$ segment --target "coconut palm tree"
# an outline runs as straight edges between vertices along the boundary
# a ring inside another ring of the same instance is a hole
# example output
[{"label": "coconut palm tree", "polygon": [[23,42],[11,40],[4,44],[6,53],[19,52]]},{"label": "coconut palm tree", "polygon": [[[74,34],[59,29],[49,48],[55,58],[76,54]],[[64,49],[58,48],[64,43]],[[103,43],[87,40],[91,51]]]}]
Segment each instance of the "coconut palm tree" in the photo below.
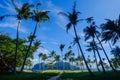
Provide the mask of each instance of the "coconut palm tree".
[{"label": "coconut palm tree", "polygon": [[30,3],[25,3],[21,6],[23,7],[19,7],[15,4],[14,0],[11,0],[14,7],[17,13],[16,15],[12,15],[8,14],[6,15],[0,16],[0,19],[4,19],[6,17],[13,17],[17,18],[18,22],[18,24],[16,34],[16,44],[15,51],[14,64],[14,71],[16,74],[16,62],[18,50],[18,44],[19,34],[20,24],[22,19],[28,19],[30,16],[31,15],[30,8],[34,6],[32,5],[28,4]]},{"label": "coconut palm tree", "polygon": [[49,55],[48,57],[51,58],[51,63],[50,63],[52,67],[53,70],[54,65],[53,64],[55,61],[56,52],[53,50],[52,50]]},{"label": "coconut palm tree", "polygon": [[63,57],[64,53],[63,55],[63,50],[65,46],[65,44],[60,44],[59,48],[60,48],[62,60],[62,69],[64,69],[63,66],[64,68],[63,61]]},{"label": "coconut palm tree", "polygon": [[[39,53],[38,57],[39,55],[39,71],[42,67],[42,66],[40,58],[42,57],[43,53]],[[41,65],[40,66],[40,64],[41,64]]]},{"label": "coconut palm tree", "polygon": [[[72,56],[73,58],[75,54],[74,54],[72,50],[70,50],[66,52],[65,55],[65,56],[70,63],[73,59],[71,61]],[[72,70],[72,65],[70,67]]]},{"label": "coconut palm tree", "polygon": [[44,61],[42,67],[43,67],[43,71],[44,69],[45,60],[47,59],[47,55],[45,54],[44,53],[41,57],[43,61]]},{"label": "coconut palm tree", "polygon": [[[100,68],[99,70],[97,59],[95,49],[96,51],[96,46],[94,45],[94,41],[88,42],[88,45],[86,47],[88,48],[85,50],[90,52],[93,51],[95,59],[95,63],[98,71],[100,71]],[[97,47],[97,49],[98,49],[98,48]]]},{"label": "coconut palm tree", "polygon": [[[88,27],[83,31],[86,32],[86,37],[87,35],[86,40],[90,38],[89,34],[90,35],[92,35],[90,36],[94,38],[93,39],[95,38],[93,37],[96,37],[105,55],[107,59],[110,66],[114,72],[116,71],[110,61],[104,48],[101,41],[100,42],[99,35],[100,35],[99,31],[96,30],[96,26],[97,27],[94,21],[91,21],[90,23],[90,27]],[[88,32],[88,33],[87,34],[87,32]],[[93,40],[93,41],[94,41],[94,40]]]},{"label": "coconut palm tree", "polygon": [[[34,40],[37,28],[41,22],[49,21],[49,16],[48,15],[49,11],[41,10],[39,11],[37,7],[35,10],[32,11],[34,12],[33,15],[31,17],[36,23],[32,36],[32,38],[29,44],[29,46],[26,52],[23,64],[21,69],[21,73],[23,71],[25,62],[26,62],[26,59],[29,53],[32,43]],[[38,8],[40,4],[40,3],[38,3],[37,6]]]},{"label": "coconut palm tree", "polygon": [[74,56],[73,56],[69,58],[69,60],[71,64],[71,70],[74,70],[73,65],[73,63],[75,60]]},{"label": "coconut palm tree", "polygon": [[80,61],[80,69],[83,73],[84,66],[83,57],[82,56],[78,56],[77,59],[78,60]]},{"label": "coconut palm tree", "polygon": [[67,33],[68,31],[71,27],[73,27],[75,35],[75,36],[77,40],[76,42],[81,52],[83,59],[88,70],[90,74],[90,75],[94,75],[93,74],[90,69],[85,58],[84,54],[79,41],[79,37],[76,30],[76,27],[77,23],[82,19],[78,19],[78,14],[79,16],[80,12],[76,11],[76,3],[74,3],[73,8],[71,14],[70,12],[66,13],[62,12],[58,13],[68,18],[69,19],[69,23],[66,25],[66,29]]},{"label": "coconut palm tree", "polygon": [[112,40],[110,41],[114,44],[113,45],[120,39],[120,32],[119,34],[120,30],[120,16],[119,14],[119,18],[115,20],[106,19],[107,21],[107,22],[102,24],[101,26],[102,32],[102,41],[107,41]]},{"label": "coconut palm tree", "polygon": [[96,36],[98,40],[98,38],[97,34],[99,34],[99,33],[96,29],[96,27],[95,22],[93,22],[91,23],[90,21],[90,27],[87,26],[84,30],[85,36],[85,41],[86,41],[91,38],[92,38],[93,44],[92,42],[92,46],[95,46],[91,48],[93,48],[93,50],[96,50],[101,63],[102,68],[104,73],[105,73],[105,71],[104,66],[103,66],[101,57],[98,51],[98,48],[96,44],[95,38]]},{"label": "coconut palm tree", "polygon": [[120,48],[117,46],[111,50],[111,53],[114,55],[115,59],[119,66],[120,66],[120,61],[119,63],[120,59]]},{"label": "coconut palm tree", "polygon": [[60,55],[57,55],[54,57],[56,62],[58,65],[57,64],[57,69],[59,69],[59,67]]}]

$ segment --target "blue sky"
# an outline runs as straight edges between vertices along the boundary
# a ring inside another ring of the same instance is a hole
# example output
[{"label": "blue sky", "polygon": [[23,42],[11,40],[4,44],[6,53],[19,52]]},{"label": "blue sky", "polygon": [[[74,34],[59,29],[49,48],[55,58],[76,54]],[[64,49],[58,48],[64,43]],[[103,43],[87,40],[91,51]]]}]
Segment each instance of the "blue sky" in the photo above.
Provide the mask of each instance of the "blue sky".
[{"label": "blue sky", "polygon": [[[50,12],[49,14],[50,18],[50,22],[41,23],[40,26],[37,31],[37,35],[36,33],[38,39],[41,40],[42,44],[45,47],[43,48],[39,48],[37,52],[35,53],[34,54],[35,59],[34,60],[36,64],[38,61],[38,56],[39,52],[42,52],[47,53],[52,50],[55,50],[57,54],[60,54],[59,46],[61,43],[66,44],[64,51],[65,52],[67,51],[67,47],[69,46],[71,41],[73,40],[74,34],[74,33],[71,27],[71,29],[68,34],[67,34],[65,30],[65,26],[67,23],[68,22],[66,18],[60,15],[57,14],[60,12],[70,12],[72,8],[74,0],[19,0],[15,0],[17,5],[21,6],[24,2],[28,2],[32,4],[34,4],[41,1],[42,5],[40,9],[42,9],[49,10]],[[98,26],[102,23],[106,22],[105,21],[104,19],[106,18],[113,19],[117,19],[120,13],[120,4],[119,6],[120,0],[76,0],[77,2],[77,10],[81,12],[81,15],[78,17],[81,18],[81,19],[93,16],[95,21]],[[15,37],[16,31],[17,22],[15,18],[8,18],[0,22],[0,31],[6,32],[9,33],[10,36]],[[26,21],[23,20],[21,23],[20,33],[20,37],[22,38],[26,38],[27,35],[32,32],[35,25],[35,22],[30,20]],[[16,13],[12,5],[11,4],[10,0],[1,0],[0,7],[0,15],[9,14],[16,14]],[[87,23],[85,22],[81,22],[77,25],[77,29],[78,33],[81,37],[81,42],[80,40],[83,50],[84,51],[85,51],[86,48],[85,47],[86,43],[84,41],[84,35],[83,30],[87,25]],[[109,50],[108,44],[104,44],[105,49]],[[74,51],[76,54],[77,56],[77,51],[75,47]],[[87,53],[86,54],[86,56],[91,53],[84,52]],[[101,56],[105,57],[104,56],[101,51]],[[108,55],[110,55],[111,54],[107,51]],[[116,44],[119,45],[119,44],[120,43]]]}]

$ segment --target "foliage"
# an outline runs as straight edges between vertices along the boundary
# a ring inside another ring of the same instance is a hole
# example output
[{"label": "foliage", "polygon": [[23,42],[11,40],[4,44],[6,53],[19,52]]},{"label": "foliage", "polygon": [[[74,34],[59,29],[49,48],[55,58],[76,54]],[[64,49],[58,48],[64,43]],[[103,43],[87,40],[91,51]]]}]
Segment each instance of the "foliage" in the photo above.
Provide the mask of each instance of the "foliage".
[{"label": "foliage", "polygon": [[[14,60],[15,50],[15,43],[16,39],[14,39],[9,36],[5,34],[0,34],[0,44],[1,42],[0,49],[0,60],[2,60],[1,64],[0,65],[1,65],[3,66],[0,66],[1,68],[0,67],[0,72],[5,71],[12,71],[13,69],[14,63],[13,65]],[[26,43],[28,43],[27,39],[19,39],[18,41],[19,45],[18,49],[19,48],[17,59],[17,67],[20,67],[22,64],[25,54],[26,48],[27,50],[28,44]],[[33,55],[32,54],[36,51],[37,47],[36,49],[35,45],[32,45],[32,47],[29,54],[27,58],[27,64],[25,65],[30,65],[31,63],[31,59],[33,59]]]}]

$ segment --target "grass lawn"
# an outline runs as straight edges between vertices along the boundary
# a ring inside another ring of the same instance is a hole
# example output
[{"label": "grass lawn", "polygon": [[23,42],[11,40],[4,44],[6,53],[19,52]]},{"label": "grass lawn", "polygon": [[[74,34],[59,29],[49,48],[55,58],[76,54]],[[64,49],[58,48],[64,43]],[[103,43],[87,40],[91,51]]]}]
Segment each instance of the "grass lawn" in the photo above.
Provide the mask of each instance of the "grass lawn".
[{"label": "grass lawn", "polygon": [[61,75],[61,79],[63,80],[69,78],[73,79],[74,80],[120,80],[120,71],[116,72],[109,71],[105,74],[104,74],[101,72],[93,72],[95,76],[91,77],[93,76],[90,76],[88,72],[84,72],[74,71],[64,71]]},{"label": "grass lawn", "polygon": [[94,72],[95,76],[94,77],[90,76],[88,72],[73,71],[68,71],[54,70],[47,70],[45,71],[44,71],[40,72],[42,71],[34,72],[25,72],[21,74],[13,75],[15,74],[4,74],[0,75],[0,80],[48,80],[50,77],[55,76],[61,74],[60,78],[62,78],[59,80],[63,79],[61,80],[66,80],[68,78],[75,80],[120,80],[120,71],[115,73],[111,71],[110,71],[105,74],[104,74],[101,72]]}]

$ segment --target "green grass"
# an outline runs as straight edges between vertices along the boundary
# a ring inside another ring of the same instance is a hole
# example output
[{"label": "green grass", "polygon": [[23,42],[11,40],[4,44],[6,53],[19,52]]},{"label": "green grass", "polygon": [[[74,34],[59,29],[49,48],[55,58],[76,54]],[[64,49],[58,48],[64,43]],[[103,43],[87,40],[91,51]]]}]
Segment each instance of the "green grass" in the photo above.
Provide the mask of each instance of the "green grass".
[{"label": "green grass", "polygon": [[95,76],[91,77],[93,76],[90,76],[88,72],[75,71],[65,70],[66,71],[58,70],[47,70],[45,71],[31,72],[25,72],[21,74],[13,75],[15,74],[4,74],[0,75],[0,80],[48,80],[50,77],[55,76],[60,74],[61,76],[60,75],[61,80],[64,80],[68,78],[75,80],[120,80],[120,71],[115,73],[115,72],[110,71],[105,74],[104,74],[101,72],[94,72]]},{"label": "green grass", "polygon": [[69,78],[73,79],[74,80],[120,80],[120,72],[115,72],[117,73],[110,71],[105,74],[104,74],[101,72],[94,72],[94,75],[96,76],[90,76],[88,72],[83,72],[73,71],[75,72],[70,71],[66,71],[61,74],[61,79],[63,80]]}]

